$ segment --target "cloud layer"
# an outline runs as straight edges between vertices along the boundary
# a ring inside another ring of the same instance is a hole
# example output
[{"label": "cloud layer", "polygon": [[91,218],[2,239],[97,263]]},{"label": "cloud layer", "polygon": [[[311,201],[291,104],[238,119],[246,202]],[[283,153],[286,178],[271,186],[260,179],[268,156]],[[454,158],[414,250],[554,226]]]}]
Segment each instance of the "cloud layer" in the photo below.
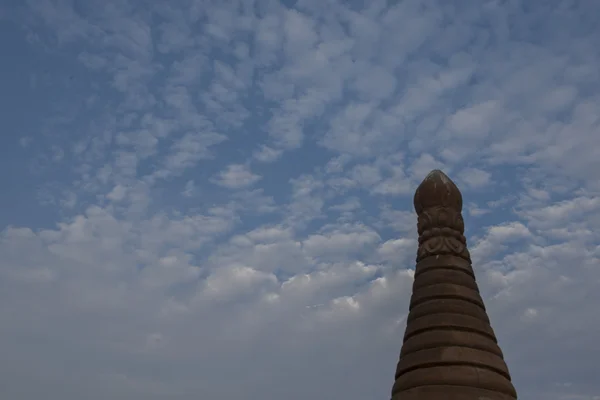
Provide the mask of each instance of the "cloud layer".
[{"label": "cloud layer", "polygon": [[5,34],[0,36],[7,62],[0,63],[4,86],[1,106],[5,132],[0,137],[3,194],[0,199],[0,395],[15,400],[45,399],[357,399],[388,398],[404,329],[416,249],[416,220],[411,197],[419,181],[434,167],[446,170],[464,192],[467,232],[477,277],[521,399],[599,400],[600,390],[595,373],[600,355],[596,304],[600,304],[600,160],[600,57],[598,53],[600,2],[559,2],[491,1],[472,3],[416,0],[359,2],[308,0],[281,2],[273,0],[205,1],[84,1],[34,0],[0,6]]}]

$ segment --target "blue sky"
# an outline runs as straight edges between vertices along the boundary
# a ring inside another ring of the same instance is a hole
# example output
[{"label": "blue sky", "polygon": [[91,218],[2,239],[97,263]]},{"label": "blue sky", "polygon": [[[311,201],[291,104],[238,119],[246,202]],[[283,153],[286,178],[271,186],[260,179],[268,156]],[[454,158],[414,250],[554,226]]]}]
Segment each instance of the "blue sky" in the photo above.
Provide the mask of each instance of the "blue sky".
[{"label": "blue sky", "polygon": [[339,399],[388,398],[401,344],[416,252],[416,217],[412,209],[413,190],[431,169],[442,168],[464,192],[467,234],[478,280],[521,399],[598,400],[600,388],[594,376],[600,352],[594,341],[600,332],[597,315],[600,275],[600,157],[600,56],[598,52],[600,3],[592,1],[344,1],[334,0],[264,1],[0,0],[0,115],[3,125],[0,141],[0,335],[0,394],[11,399],[231,399]]}]

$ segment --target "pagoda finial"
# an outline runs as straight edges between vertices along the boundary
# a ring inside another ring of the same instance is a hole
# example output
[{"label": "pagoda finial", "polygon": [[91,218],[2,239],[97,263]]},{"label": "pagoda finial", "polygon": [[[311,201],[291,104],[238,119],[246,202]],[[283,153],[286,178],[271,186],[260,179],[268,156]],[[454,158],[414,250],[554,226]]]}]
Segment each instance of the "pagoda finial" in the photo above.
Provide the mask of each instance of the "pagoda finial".
[{"label": "pagoda finial", "polygon": [[515,400],[517,396],[507,367],[492,328],[476,282],[464,234],[464,222],[461,214],[462,206],[462,195],[454,182],[440,170],[433,170],[416,189],[414,204],[418,217],[419,246],[417,252],[417,263],[405,334],[392,392],[392,400]]},{"label": "pagoda finial", "polygon": [[418,218],[419,246],[417,256],[417,261],[431,255],[453,254],[470,261],[470,255],[466,245],[466,239],[463,235],[464,231],[464,223],[462,215],[462,194],[454,182],[444,173],[440,170],[434,170],[429,173],[416,190],[414,197],[414,205]]},{"label": "pagoda finial", "polygon": [[418,215],[427,209],[437,207],[448,207],[458,212],[462,212],[462,195],[454,182],[441,170],[435,169],[428,174],[416,190],[414,197],[414,207]]}]

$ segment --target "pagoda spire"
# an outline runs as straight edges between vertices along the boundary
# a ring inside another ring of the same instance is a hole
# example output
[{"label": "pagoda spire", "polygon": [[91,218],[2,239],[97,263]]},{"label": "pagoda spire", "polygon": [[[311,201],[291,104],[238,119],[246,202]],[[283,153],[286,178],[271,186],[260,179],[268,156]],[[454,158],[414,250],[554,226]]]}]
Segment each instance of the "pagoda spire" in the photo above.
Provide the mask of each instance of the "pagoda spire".
[{"label": "pagoda spire", "polygon": [[417,252],[415,276],[404,338],[391,395],[393,400],[515,400],[517,395],[501,350],[498,345],[476,282],[464,233],[464,222],[462,216],[462,195],[454,182],[440,170],[433,170],[421,183],[414,196],[414,205],[418,218],[419,247]]}]

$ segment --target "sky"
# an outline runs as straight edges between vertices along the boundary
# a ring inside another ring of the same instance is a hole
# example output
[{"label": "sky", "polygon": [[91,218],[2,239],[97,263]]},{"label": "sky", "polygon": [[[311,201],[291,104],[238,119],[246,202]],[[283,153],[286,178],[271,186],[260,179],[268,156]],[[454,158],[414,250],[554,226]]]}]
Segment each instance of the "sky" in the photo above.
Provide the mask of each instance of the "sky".
[{"label": "sky", "polygon": [[440,168],[456,182],[463,194],[466,234],[478,283],[521,400],[599,400],[600,272],[600,35],[600,1],[456,0],[347,1],[335,0],[177,0],[0,0],[0,298],[0,397],[13,400],[289,399],[389,399],[405,326],[416,255],[416,220],[411,199],[415,189],[431,169]]}]

